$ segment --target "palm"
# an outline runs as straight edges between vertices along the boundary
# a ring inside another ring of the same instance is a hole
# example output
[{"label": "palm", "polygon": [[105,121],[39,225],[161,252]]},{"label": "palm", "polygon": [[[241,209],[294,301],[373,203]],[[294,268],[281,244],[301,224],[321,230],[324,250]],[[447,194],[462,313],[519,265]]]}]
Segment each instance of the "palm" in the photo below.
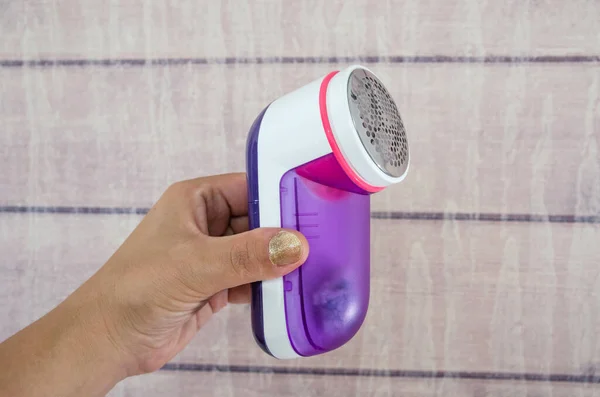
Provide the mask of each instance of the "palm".
[{"label": "palm", "polygon": [[[182,280],[180,288],[164,290],[164,296],[157,297],[162,304],[158,307],[154,306],[148,309],[152,315],[145,316],[142,324],[136,325],[145,343],[147,350],[141,354],[145,356],[140,362],[142,372],[151,372],[160,368],[182,350],[213,315],[230,303],[249,303],[251,291],[249,284],[222,291],[207,298],[195,285]],[[220,176],[220,183],[207,183],[191,195],[192,201],[190,206],[193,210],[191,226],[198,230],[188,230],[191,234],[198,233],[214,237],[243,233],[248,230],[246,182],[243,174]],[[184,257],[179,260],[184,261],[189,260]],[[160,211],[156,216],[162,216]]]}]

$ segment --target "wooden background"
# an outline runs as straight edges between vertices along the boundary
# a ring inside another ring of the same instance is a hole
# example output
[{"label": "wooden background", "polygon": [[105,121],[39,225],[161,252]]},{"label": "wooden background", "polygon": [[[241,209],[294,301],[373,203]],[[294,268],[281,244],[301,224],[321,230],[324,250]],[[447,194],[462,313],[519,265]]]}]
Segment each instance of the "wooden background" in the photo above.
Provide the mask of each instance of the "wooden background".
[{"label": "wooden background", "polygon": [[600,396],[600,2],[596,0],[434,0],[295,0],[291,1],[139,0],[0,0],[0,339],[4,339],[48,311],[100,267],[169,184],[183,178],[243,170],[246,132],[259,111],[271,100],[334,69],[361,62],[380,75],[396,99],[408,131],[412,165],[407,181],[373,197],[373,285],[370,312],[361,332],[345,347],[321,357],[279,362],[263,354],[252,340],[248,307],[229,308],[199,333],[190,346],[162,371],[118,384],[110,396],[387,396]]}]

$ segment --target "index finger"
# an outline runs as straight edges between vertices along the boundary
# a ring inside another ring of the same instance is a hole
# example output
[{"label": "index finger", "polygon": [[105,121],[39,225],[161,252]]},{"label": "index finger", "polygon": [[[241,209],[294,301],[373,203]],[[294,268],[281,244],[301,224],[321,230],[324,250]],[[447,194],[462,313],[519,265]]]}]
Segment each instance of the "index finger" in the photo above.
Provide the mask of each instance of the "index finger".
[{"label": "index finger", "polygon": [[245,216],[248,214],[248,198],[246,173],[231,173],[197,178],[189,180],[189,183],[199,186],[207,186],[212,189],[222,197],[229,207],[230,211],[230,216],[234,217]]}]

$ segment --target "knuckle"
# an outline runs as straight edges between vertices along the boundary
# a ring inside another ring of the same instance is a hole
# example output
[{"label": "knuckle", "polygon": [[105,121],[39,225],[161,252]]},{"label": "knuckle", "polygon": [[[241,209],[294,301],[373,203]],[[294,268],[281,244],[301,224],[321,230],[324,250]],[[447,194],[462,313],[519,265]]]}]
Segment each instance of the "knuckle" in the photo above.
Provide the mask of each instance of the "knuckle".
[{"label": "knuckle", "polygon": [[163,194],[160,200],[160,201],[165,202],[175,202],[181,197],[182,191],[182,185],[181,187],[182,182],[176,182],[168,186],[168,187]]},{"label": "knuckle", "polygon": [[196,203],[198,198],[205,195],[206,186],[194,184],[192,181],[186,180],[182,180],[184,181],[179,181],[172,184],[168,187],[164,195],[167,201],[171,202],[190,203]]},{"label": "knuckle", "polygon": [[167,192],[168,191],[172,192],[177,191],[181,188],[184,183],[184,181],[178,181],[173,183],[167,188]]},{"label": "knuckle", "polygon": [[179,181],[172,184],[168,187],[167,191],[170,195],[179,196],[188,194],[190,191],[189,183],[186,182],[188,181]]},{"label": "knuckle", "polygon": [[169,189],[177,194],[182,194],[187,196],[196,195],[207,190],[211,190],[211,186],[209,182],[205,181],[201,181],[192,179],[182,180],[175,182],[169,186],[168,190]]}]

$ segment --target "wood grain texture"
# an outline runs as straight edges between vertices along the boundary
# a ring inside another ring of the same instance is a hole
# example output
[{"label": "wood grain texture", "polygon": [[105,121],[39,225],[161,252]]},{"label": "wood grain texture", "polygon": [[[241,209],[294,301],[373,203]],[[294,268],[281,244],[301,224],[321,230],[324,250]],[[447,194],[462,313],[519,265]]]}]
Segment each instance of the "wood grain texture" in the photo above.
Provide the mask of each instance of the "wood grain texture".
[{"label": "wood grain texture", "polygon": [[[244,170],[245,144],[248,128],[263,107],[278,96],[327,73],[328,65],[250,65],[236,66],[210,65],[145,68],[5,69],[0,76],[0,118],[3,122],[3,144],[7,154],[0,159],[0,205],[149,207],[171,182],[203,175]],[[569,69],[563,66],[407,65],[374,65],[397,101],[407,127],[412,160],[408,180],[373,197],[374,211],[473,212],[600,215],[600,66],[580,65]]]},{"label": "wood grain texture", "polygon": [[[372,223],[372,286],[370,310],[362,330],[350,343],[332,354],[296,361],[276,361],[261,352],[251,337],[248,307],[231,307],[212,321],[174,361],[178,362],[235,365],[269,365],[309,367],[502,372],[583,375],[595,374],[600,363],[600,340],[596,330],[600,329],[600,299],[597,294],[600,269],[597,265],[600,260],[600,225],[408,221],[377,220]],[[0,269],[0,301],[12,302],[0,308],[0,337],[7,337],[49,310],[98,269],[139,221],[140,216],[98,215],[4,214],[0,226]]]},{"label": "wood grain texture", "polygon": [[564,397],[591,397],[600,396],[600,388],[591,385],[510,382],[461,380],[453,379],[396,379],[276,375],[264,374],[233,374],[211,373],[160,373],[129,379],[116,387],[108,396],[113,397],[145,396],[149,397],[168,396],[223,396],[262,397],[266,395],[274,395],[284,397],[300,396],[329,397],[363,396],[444,397],[449,396],[472,397],[536,397],[541,396]]},{"label": "wood grain texture", "polygon": [[204,1],[183,0],[173,1],[74,1],[39,0],[26,2],[6,1],[0,3],[0,59],[68,58],[72,59],[97,58],[217,57],[290,56],[423,55],[474,55],[499,54],[508,56],[594,54],[600,54],[600,36],[598,32],[600,5],[597,1],[583,0],[562,1],[558,0],[502,2],[467,0],[425,2],[417,0],[350,0],[256,1],[252,0]]},{"label": "wood grain texture", "polygon": [[[148,1],[0,0],[0,341],[44,314],[98,269],[137,224],[141,215],[2,213],[5,206],[148,208],[172,181],[204,175],[243,170],[246,132],[259,111],[274,98],[345,64],[335,64],[345,57],[364,60],[389,85],[407,125],[413,160],[408,180],[373,197],[373,211],[600,216],[600,2],[592,0],[533,0],[501,2],[473,0],[426,1],[412,0],[298,0]],[[231,307],[215,318],[173,362],[257,368],[395,370],[561,375],[553,381],[447,379],[293,374],[165,371],[124,381],[109,395],[306,396],[523,396],[585,397],[600,395],[600,385],[575,383],[598,380],[600,361],[600,244],[600,224],[372,220],[373,278],[370,311],[361,332],[347,345],[332,354],[291,362],[273,360],[260,351],[251,338],[248,307]],[[67,60],[53,68],[23,61]],[[419,64],[399,62],[423,56]]]}]

